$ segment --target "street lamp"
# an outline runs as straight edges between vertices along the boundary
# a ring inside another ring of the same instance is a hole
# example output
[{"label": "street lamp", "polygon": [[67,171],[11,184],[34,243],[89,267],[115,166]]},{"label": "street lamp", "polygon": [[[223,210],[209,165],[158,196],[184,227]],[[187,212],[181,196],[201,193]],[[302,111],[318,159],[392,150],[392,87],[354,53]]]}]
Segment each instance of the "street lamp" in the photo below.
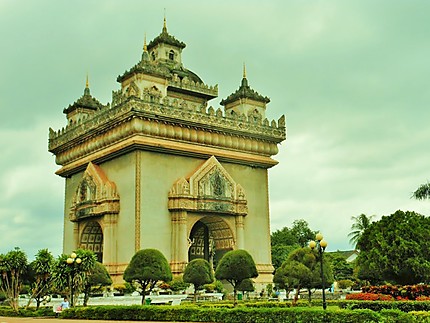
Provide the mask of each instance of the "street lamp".
[{"label": "street lamp", "polygon": [[75,277],[79,270],[78,271],[78,266],[82,263],[82,259],[78,257],[77,256],[74,252],[67,258],[66,262],[68,266],[70,266],[69,274],[68,279],[70,295],[70,303],[73,308],[74,305],[74,283]]},{"label": "street lamp", "polygon": [[323,254],[327,245],[327,241],[323,240],[323,236],[321,233],[317,233],[315,237],[316,241],[310,241],[309,246],[313,251],[316,247],[319,255],[320,266],[320,270],[322,282],[322,289],[323,305],[323,309],[326,310],[327,304],[326,306],[325,289],[325,281],[323,269]]}]

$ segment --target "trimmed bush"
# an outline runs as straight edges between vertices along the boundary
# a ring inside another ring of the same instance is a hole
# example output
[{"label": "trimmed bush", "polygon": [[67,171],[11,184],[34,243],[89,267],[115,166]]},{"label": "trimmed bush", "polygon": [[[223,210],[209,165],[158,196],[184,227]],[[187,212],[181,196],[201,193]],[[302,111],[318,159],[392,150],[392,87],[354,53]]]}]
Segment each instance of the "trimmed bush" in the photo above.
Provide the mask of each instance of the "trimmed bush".
[{"label": "trimmed bush", "polygon": [[76,308],[68,309],[61,313],[61,318],[74,319],[99,319],[122,320],[172,321],[215,322],[229,323],[246,322],[259,323],[304,322],[302,323],[323,322],[343,323],[354,322],[380,322],[382,318],[381,314],[370,310],[339,310],[335,311],[311,308],[253,308],[239,307],[230,309],[224,308],[207,308],[190,306],[181,307],[135,306],[100,306],[98,307]]},{"label": "trimmed bush", "polygon": [[360,309],[369,309],[375,311],[380,311],[386,309],[399,310],[403,312],[422,311],[430,311],[430,302],[420,301],[395,301],[391,302],[379,301],[339,301],[338,306],[343,309],[353,309],[351,310]]},{"label": "trimmed bush", "polygon": [[14,311],[11,307],[1,306],[0,307],[0,316],[11,317],[40,317],[53,316],[54,314],[52,308],[53,307],[40,307],[37,311],[36,308],[28,308],[30,309],[19,308],[18,312]]},{"label": "trimmed bush", "polygon": [[[368,309],[346,310],[327,310],[305,307],[264,308],[240,307],[232,308],[184,306],[175,307],[161,306],[135,306],[100,306],[78,307],[65,310],[60,314],[61,318],[88,320],[125,320],[148,321],[175,321],[227,323],[282,323],[286,322],[309,323],[329,322],[334,323],[377,322],[429,322],[430,314],[422,311],[409,313],[405,313],[397,309],[382,309],[379,313]],[[0,316],[52,316],[52,308],[45,307],[38,311],[20,309],[17,313],[8,307],[0,307]],[[386,304],[386,302],[378,302]]]}]

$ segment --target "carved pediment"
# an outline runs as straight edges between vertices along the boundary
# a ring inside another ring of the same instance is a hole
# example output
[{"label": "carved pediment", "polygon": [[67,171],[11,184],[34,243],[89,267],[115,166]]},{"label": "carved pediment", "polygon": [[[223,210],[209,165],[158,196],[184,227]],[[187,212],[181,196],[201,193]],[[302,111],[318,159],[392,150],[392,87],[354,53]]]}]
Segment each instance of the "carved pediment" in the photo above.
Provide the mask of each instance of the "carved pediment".
[{"label": "carved pediment", "polygon": [[207,161],[190,179],[190,188],[192,191],[193,196],[203,198],[226,199],[235,199],[235,192],[236,184],[229,174],[225,170],[214,157],[210,157],[215,160],[208,159],[209,163]]},{"label": "carved pediment", "polygon": [[182,195],[188,196],[190,193],[190,187],[189,183],[186,179],[182,177],[182,178],[175,182],[169,193],[169,196],[173,196]]},{"label": "carved pediment", "polygon": [[93,216],[99,216],[108,213],[119,213],[119,195],[115,183],[109,181],[102,169],[98,166],[90,162],[87,167],[79,183],[73,199],[70,211],[70,217],[71,221],[76,221]]},{"label": "carved pediment", "polygon": [[191,175],[188,180],[183,177],[176,181],[169,192],[169,209],[184,209],[198,211],[213,212],[245,215],[247,212],[247,204],[245,192],[241,185],[237,184],[230,175],[213,155]]},{"label": "carved pediment", "polygon": [[126,90],[126,95],[129,96],[140,97],[140,92],[139,87],[134,83],[136,82],[131,82],[129,86]]}]

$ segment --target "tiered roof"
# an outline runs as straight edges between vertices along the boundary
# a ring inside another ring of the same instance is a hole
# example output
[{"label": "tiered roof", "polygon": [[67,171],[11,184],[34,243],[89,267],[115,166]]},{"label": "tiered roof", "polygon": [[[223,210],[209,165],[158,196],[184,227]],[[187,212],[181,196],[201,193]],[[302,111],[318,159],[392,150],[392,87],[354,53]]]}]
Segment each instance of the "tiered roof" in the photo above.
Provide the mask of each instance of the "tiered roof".
[{"label": "tiered roof", "polygon": [[270,102],[270,98],[261,95],[250,87],[248,84],[248,81],[246,77],[245,65],[244,67],[243,78],[241,84],[241,85],[234,93],[230,94],[227,98],[222,100],[220,103],[221,105],[225,106],[230,103],[237,101],[241,99],[250,99],[259,102],[268,103]]},{"label": "tiered roof", "polygon": [[104,105],[91,95],[88,81],[88,77],[87,76],[86,86],[84,90],[84,94],[77,100],[72,104],[67,107],[68,108],[63,109],[63,113],[68,114],[73,111],[79,108],[87,109],[92,110],[98,110],[104,107]]}]

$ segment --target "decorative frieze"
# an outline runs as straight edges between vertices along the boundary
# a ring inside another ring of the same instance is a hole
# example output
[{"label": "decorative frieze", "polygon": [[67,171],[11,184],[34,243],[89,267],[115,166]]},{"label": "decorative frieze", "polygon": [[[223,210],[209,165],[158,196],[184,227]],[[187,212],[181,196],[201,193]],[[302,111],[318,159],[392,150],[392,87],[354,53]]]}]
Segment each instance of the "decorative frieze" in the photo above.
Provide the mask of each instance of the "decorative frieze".
[{"label": "decorative frieze", "polygon": [[92,217],[99,217],[108,214],[118,214],[120,210],[119,195],[116,188],[116,185],[108,180],[106,176],[100,168],[92,163],[89,163],[75,193],[69,215],[71,221],[80,221]]},{"label": "decorative frieze", "polygon": [[213,155],[188,179],[182,178],[178,179],[173,185],[169,193],[169,198],[168,207],[170,211],[181,210],[198,212],[215,213],[238,215],[246,215],[248,211],[244,190],[240,185],[235,183],[233,179]]},{"label": "decorative frieze", "polygon": [[277,144],[285,139],[285,118],[281,117],[277,123],[273,120],[270,125],[267,118],[260,123],[243,115],[224,117],[220,108],[216,112],[211,106],[207,110],[203,107],[190,109],[176,100],[163,98],[161,103],[150,102],[130,96],[125,100],[122,94],[115,92],[114,101],[117,105],[100,110],[88,117],[57,131],[50,129],[49,134],[49,150],[57,155],[57,163],[62,166],[97,150],[110,145],[132,135],[137,134],[174,139],[267,155],[273,155],[277,153]]},{"label": "decorative frieze", "polygon": [[202,94],[210,98],[214,98],[218,96],[218,85],[212,86],[207,85],[199,82],[195,82],[187,77],[181,79],[177,74],[173,74],[173,78],[168,81],[168,86],[171,87],[188,91],[193,93],[197,93]]}]

